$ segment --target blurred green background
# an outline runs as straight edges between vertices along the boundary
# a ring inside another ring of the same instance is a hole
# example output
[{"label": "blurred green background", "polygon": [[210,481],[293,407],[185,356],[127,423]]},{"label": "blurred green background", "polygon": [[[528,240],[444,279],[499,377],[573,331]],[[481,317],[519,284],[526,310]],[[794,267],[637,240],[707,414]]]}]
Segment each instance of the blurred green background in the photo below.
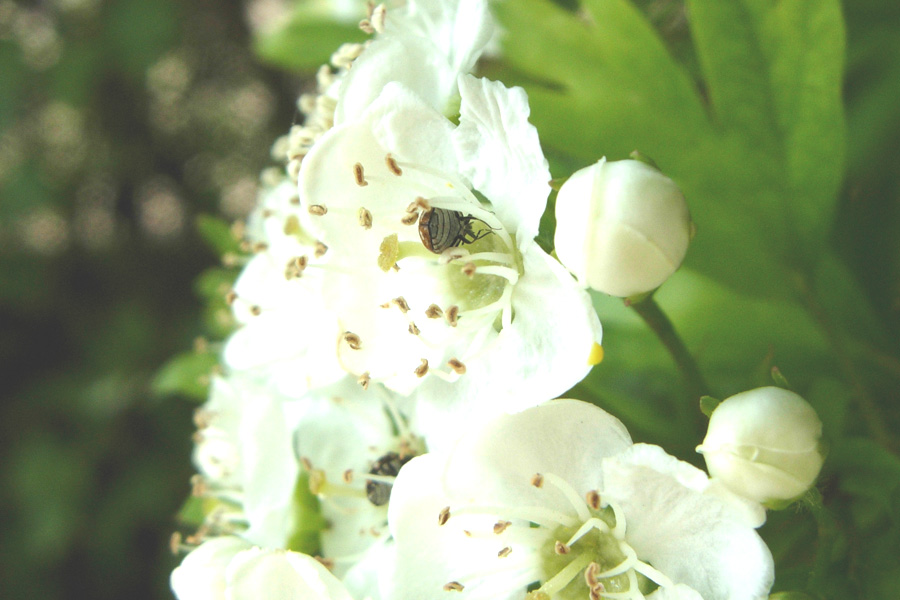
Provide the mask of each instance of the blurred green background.
[{"label": "blurred green background", "polygon": [[[270,163],[269,145],[296,120],[295,98],[313,71],[348,34],[360,38],[351,25],[310,17],[308,1],[288,27],[283,25],[296,6],[283,0],[54,0],[26,2],[0,1],[0,366],[3,378],[0,431],[0,598],[169,598],[167,575],[176,562],[167,549],[177,513],[189,490],[193,402],[153,387],[155,373],[174,355],[190,350],[196,337],[216,331],[215,314],[203,308],[195,282],[200,273],[220,263],[194,226],[199,214],[217,214],[229,220],[243,216],[255,200],[259,170]],[[826,240],[840,272],[849,272],[850,282],[833,294],[847,305],[841,326],[854,329],[853,355],[866,357],[860,373],[890,432],[898,429],[900,295],[900,5],[894,0],[849,0],[843,4],[847,35],[844,95],[846,115],[846,173],[824,171],[820,177],[840,184],[836,215]],[[800,581],[815,559],[846,583],[833,591],[856,597],[895,597],[900,571],[898,466],[895,455],[884,454],[867,479],[843,485],[838,464],[823,481],[823,491],[841,532],[827,557],[811,557],[814,548],[796,549],[825,525],[806,519],[793,537],[778,534],[792,515],[772,517],[770,541],[788,582]],[[769,363],[759,361],[759,373],[747,373],[747,360],[715,362],[716,346],[765,347],[771,329],[806,331],[796,308],[738,296],[712,303],[709,282],[685,271],[660,293],[660,301],[710,372],[710,381],[721,394],[737,392],[754,379],[762,382]],[[652,400],[679,383],[668,359],[618,304],[598,298],[609,350],[618,332],[635,332],[634,351],[613,353],[581,390],[588,396],[594,388],[605,406],[626,420],[636,439],[664,443],[684,459],[698,440],[661,425]],[[537,126],[547,123],[545,146],[557,176],[588,162],[553,132],[553,104],[541,96],[542,80],[517,64],[494,58],[484,72],[530,89]],[[833,364],[810,365],[821,357],[807,352],[810,344],[826,355],[821,332],[779,348],[778,366],[811,397],[845,396],[857,382],[819,377]],[[673,0],[635,2],[689,74],[699,76],[683,2]],[[826,406],[826,428],[853,408]],[[869,502],[855,502],[852,486],[887,489],[886,494],[860,493]],[[756,318],[760,328],[750,343],[740,321]],[[516,3],[507,1],[504,20],[514,26]],[[619,150],[585,148],[591,159]],[[685,404],[678,418],[691,422],[694,406]],[[797,557],[795,577],[787,554]],[[739,322],[724,333],[720,324]]]}]

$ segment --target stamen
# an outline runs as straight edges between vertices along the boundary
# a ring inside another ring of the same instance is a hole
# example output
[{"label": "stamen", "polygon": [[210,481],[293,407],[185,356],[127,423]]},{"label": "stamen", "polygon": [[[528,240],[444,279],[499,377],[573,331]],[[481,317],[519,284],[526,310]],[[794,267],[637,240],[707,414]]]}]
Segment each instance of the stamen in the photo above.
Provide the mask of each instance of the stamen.
[{"label": "stamen", "polygon": [[316,258],[320,258],[327,252],[328,248],[325,244],[319,241],[316,241],[315,246],[315,254],[314,252]]},{"label": "stamen", "polygon": [[570,553],[571,547],[557,540],[554,546],[554,550],[557,555],[565,555]]},{"label": "stamen", "polygon": [[[407,206],[406,211],[408,213],[415,213],[417,214],[419,209],[419,205],[418,202],[419,198],[417,198],[417,200],[412,202]],[[417,216],[418,219],[418,214]]]},{"label": "stamen", "polygon": [[347,331],[342,334],[342,338],[348,345],[351,349],[355,350],[359,350],[361,347],[361,339],[357,334]]},{"label": "stamen", "polygon": [[390,302],[396,306],[400,309],[402,313],[406,314],[409,310],[409,306],[407,302],[404,297],[400,296],[400,297],[395,298]]},{"label": "stamen", "polygon": [[500,534],[504,532],[512,523],[509,521],[499,521],[493,525],[493,534]]},{"label": "stamen", "polygon": [[399,166],[397,162],[391,155],[392,154],[387,154],[385,158],[385,163],[388,168],[393,174],[397,176],[401,176],[403,172]]},{"label": "stamen", "polygon": [[428,359],[422,358],[419,366],[414,369],[416,376],[420,378],[425,376],[428,372]]},{"label": "stamen", "polygon": [[438,516],[438,525],[441,526],[445,525],[448,521],[451,515],[449,506],[442,508]]},{"label": "stamen", "polygon": [[431,203],[423,197],[420,196],[415,199],[414,203],[419,209],[428,211],[431,207]]},{"label": "stamen", "polygon": [[327,212],[327,208],[323,205],[314,204],[308,207],[308,212],[315,216],[324,216]]},{"label": "stamen", "polygon": [[[518,281],[519,277],[519,273],[514,269],[508,267],[490,265],[478,267],[478,273],[486,275],[495,275],[508,280],[511,285],[515,285]],[[467,266],[473,263],[469,263],[463,267],[464,273]]]},{"label": "stamen", "polygon": [[453,305],[446,310],[445,315],[447,321],[451,327],[456,327],[458,323],[459,309],[458,305]]},{"label": "stamen", "polygon": [[561,525],[565,527],[574,527],[578,524],[577,520],[566,514],[549,508],[537,506],[503,506],[499,507],[486,505],[482,506],[476,505],[471,505],[458,508],[454,510],[454,515],[474,514],[479,515],[502,515],[508,518],[518,519],[550,529],[555,529]]},{"label": "stamen", "polygon": [[238,295],[233,289],[228,291],[225,295],[225,302],[227,306],[232,306],[237,299]]},{"label": "stamen", "polygon": [[590,490],[586,495],[586,500],[589,507],[595,511],[600,509],[601,501],[600,493],[596,490]]},{"label": "stamen", "polygon": [[410,334],[418,336],[420,333],[420,329],[416,326],[414,322],[410,322],[409,324],[408,331]]},{"label": "stamen", "polygon": [[507,556],[512,552],[512,548],[508,546],[502,549],[498,552],[498,556],[499,558],[503,558]]},{"label": "stamen", "polygon": [[552,597],[570,583],[592,560],[590,553],[584,553],[578,555],[569,563],[555,575],[541,586],[538,591],[546,593],[550,597]]},{"label": "stamen", "polygon": [[357,382],[364,390],[368,389],[371,379],[369,372],[365,372],[358,377]]},{"label": "stamen", "polygon": [[353,477],[353,471],[352,469],[348,469],[343,472],[342,477],[343,481],[348,484],[352,483]]},{"label": "stamen", "polygon": [[408,213],[400,220],[403,225],[411,225],[417,222],[419,217],[417,213]]},{"label": "stamen", "polygon": [[542,488],[544,481],[544,477],[540,473],[536,473],[531,477],[530,482],[531,485],[537,488]]},{"label": "stamen", "polygon": [[443,314],[443,310],[439,306],[435,304],[431,304],[425,311],[426,317],[431,319],[440,318]]},{"label": "stamen", "polygon": [[250,307],[250,311],[253,316],[258,316],[260,315],[262,311],[261,307],[257,305],[254,305]]},{"label": "stamen", "polygon": [[463,591],[464,587],[461,583],[455,581],[451,581],[444,585],[443,588],[444,591]]},{"label": "stamen", "polygon": [[470,278],[474,277],[476,270],[476,265],[471,262],[467,262],[462,268],[463,273]]},{"label": "stamen", "polygon": [[368,185],[368,183],[365,179],[364,173],[364,169],[361,163],[354,163],[353,169],[354,177],[357,185],[361,187]]},{"label": "stamen", "polygon": [[371,212],[364,207],[360,207],[358,214],[358,222],[360,226],[367,230],[372,228],[373,220]]},{"label": "stamen", "polygon": [[447,363],[453,371],[460,375],[465,374],[466,372],[466,367],[464,363],[455,358],[451,358]]},{"label": "stamen", "polygon": [[[578,516],[579,520],[583,522],[591,519],[591,515],[581,497],[567,481],[552,473],[548,473],[545,477],[546,481],[558,489],[566,498],[575,511]],[[568,546],[574,542],[569,541]]]},{"label": "stamen", "polygon": [[610,533],[610,529],[607,523],[606,523],[601,519],[596,517],[592,517],[585,521],[582,525],[572,536],[567,542],[566,545],[571,546],[583,537],[588,532],[594,528],[603,533]]}]

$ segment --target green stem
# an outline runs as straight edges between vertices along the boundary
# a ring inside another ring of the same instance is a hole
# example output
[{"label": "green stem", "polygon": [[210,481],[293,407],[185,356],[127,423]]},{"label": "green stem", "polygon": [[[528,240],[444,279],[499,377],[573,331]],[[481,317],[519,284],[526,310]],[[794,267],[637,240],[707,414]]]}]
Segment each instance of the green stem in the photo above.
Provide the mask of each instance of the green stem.
[{"label": "green stem", "polygon": [[805,503],[810,510],[817,526],[817,539],[813,566],[810,572],[807,584],[807,590],[821,589],[824,578],[829,570],[830,562],[837,533],[837,526],[834,518],[824,506],[824,501],[819,491],[814,486],[808,493]]},{"label": "green stem", "polygon": [[709,394],[709,389],[698,367],[696,362],[675,330],[671,322],[655,301],[652,294],[644,298],[628,303],[654,332],[672,357],[685,382],[691,396],[698,400],[702,397]]}]

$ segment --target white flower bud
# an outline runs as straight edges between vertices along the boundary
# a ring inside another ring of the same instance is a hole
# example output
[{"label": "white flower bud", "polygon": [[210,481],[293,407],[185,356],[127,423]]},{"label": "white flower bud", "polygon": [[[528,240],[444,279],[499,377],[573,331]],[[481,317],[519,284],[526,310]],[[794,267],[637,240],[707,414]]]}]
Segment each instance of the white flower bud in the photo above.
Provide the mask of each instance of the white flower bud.
[{"label": "white flower bud", "polygon": [[820,443],[822,424],[813,408],[800,396],[790,391],[775,387],[763,387],[734,395],[722,402],[712,413],[706,437],[697,450],[704,456],[710,475],[739,495],[772,507],[777,507],[800,496],[813,484],[820,470],[824,459]]},{"label": "white flower bud", "polygon": [[627,297],[651,291],[660,286],[680,265],[685,255],[691,236],[690,215],[683,195],[675,183],[657,170],[637,160],[607,162],[605,158],[592,165],[576,172],[563,185],[557,196],[555,245],[558,258],[582,283],[596,290],[618,297]]}]

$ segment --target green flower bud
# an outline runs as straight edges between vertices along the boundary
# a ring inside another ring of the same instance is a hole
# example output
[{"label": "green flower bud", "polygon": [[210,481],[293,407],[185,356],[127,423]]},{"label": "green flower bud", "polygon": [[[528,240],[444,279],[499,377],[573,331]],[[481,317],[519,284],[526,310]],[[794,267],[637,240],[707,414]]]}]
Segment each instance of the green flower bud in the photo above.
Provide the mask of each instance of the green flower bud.
[{"label": "green flower bud", "polygon": [[673,181],[652,167],[638,160],[608,162],[604,159],[574,173],[559,190],[556,205],[557,226],[555,236],[556,253],[562,263],[584,284],[596,290],[618,297],[628,297],[655,290],[680,266],[690,241],[692,224],[684,196]]},{"label": "green flower bud", "polygon": [[712,413],[706,437],[697,450],[704,456],[709,474],[737,494],[773,508],[782,506],[803,494],[814,482],[821,468],[824,458],[820,442],[822,424],[813,408],[796,393],[777,387],[764,387],[740,393],[724,400]]}]

